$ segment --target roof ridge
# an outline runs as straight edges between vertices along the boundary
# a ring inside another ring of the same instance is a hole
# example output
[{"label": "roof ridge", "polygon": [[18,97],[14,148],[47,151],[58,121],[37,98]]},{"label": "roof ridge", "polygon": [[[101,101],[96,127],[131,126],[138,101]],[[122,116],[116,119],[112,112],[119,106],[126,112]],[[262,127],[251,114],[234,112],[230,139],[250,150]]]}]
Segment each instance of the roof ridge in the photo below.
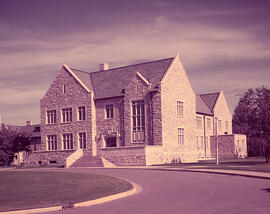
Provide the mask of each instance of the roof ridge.
[{"label": "roof ridge", "polygon": [[211,92],[213,93],[200,94],[198,94],[199,96],[204,95],[219,94],[221,92]]},{"label": "roof ridge", "polygon": [[145,64],[152,63],[165,60],[172,59],[175,57],[168,57],[170,58],[166,58],[152,61],[145,62],[134,64],[123,66],[110,69],[106,70],[98,71],[90,72],[90,74],[104,72],[112,71],[113,70],[120,69],[128,67],[140,65]]}]

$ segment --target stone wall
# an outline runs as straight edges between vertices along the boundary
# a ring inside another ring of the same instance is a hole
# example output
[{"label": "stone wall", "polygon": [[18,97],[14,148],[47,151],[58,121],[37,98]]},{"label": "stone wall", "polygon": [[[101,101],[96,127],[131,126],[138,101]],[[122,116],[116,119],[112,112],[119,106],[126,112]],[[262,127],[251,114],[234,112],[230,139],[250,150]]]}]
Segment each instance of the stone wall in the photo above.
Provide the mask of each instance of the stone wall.
[{"label": "stone wall", "polygon": [[[78,132],[86,132],[86,149],[91,151],[92,149],[93,130],[92,129],[92,111],[93,106],[91,102],[93,102],[93,97],[91,92],[87,92],[67,70],[63,67],[60,71],[55,79],[49,88],[47,92],[40,102],[41,124],[41,150],[47,150],[47,135],[57,135],[57,150],[63,150],[62,139],[62,134],[66,134],[70,133],[73,134],[73,149],[77,149],[79,147],[78,140]],[[62,121],[62,108],[72,108],[72,122],[64,123]],[[47,110],[56,110],[56,124],[47,124],[46,119],[46,114]],[[85,106],[86,116],[85,121],[78,121],[78,106]],[[65,85],[65,94],[63,91],[63,85]]]},{"label": "stone wall", "polygon": [[69,150],[67,151],[63,150],[61,151],[37,151],[33,152],[29,155],[25,157],[24,163],[26,166],[45,165],[49,165],[64,166],[66,158],[72,154],[75,150]]},{"label": "stone wall", "polygon": [[164,153],[162,145],[146,145],[145,150],[146,161],[146,165],[165,164],[164,163]]},{"label": "stone wall", "polygon": [[[235,146],[234,135],[219,135],[217,139],[218,139],[218,147],[219,159],[231,159],[235,158]],[[211,158],[216,158],[216,138],[215,136],[211,136],[210,138],[211,152]]]},{"label": "stone wall", "polygon": [[[196,162],[198,158],[198,154],[196,142],[196,109],[195,94],[188,79],[187,75],[180,61],[179,57],[176,57],[173,61],[171,65],[168,69],[161,82],[159,86],[161,90],[161,97],[162,119],[162,144],[164,145],[165,159],[166,162],[171,162],[175,160],[179,160],[182,162]],[[184,144],[182,145],[178,143],[178,128],[184,128]],[[177,116],[177,101],[183,102],[184,107],[184,111],[183,116]]]},{"label": "stone wall", "polygon": [[105,148],[101,149],[101,156],[107,160],[108,161],[118,166],[127,166],[138,165],[136,166],[142,165],[146,165],[145,148],[144,146],[130,146],[128,147],[119,147]]}]

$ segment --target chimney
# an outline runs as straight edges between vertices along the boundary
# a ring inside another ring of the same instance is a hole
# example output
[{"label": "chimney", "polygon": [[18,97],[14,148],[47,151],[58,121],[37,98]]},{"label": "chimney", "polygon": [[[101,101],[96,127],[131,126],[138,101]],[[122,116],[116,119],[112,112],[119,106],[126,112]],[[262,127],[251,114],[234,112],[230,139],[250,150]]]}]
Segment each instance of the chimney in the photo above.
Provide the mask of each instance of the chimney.
[{"label": "chimney", "polygon": [[32,121],[26,121],[26,125],[28,126],[32,125]]},{"label": "chimney", "polygon": [[108,63],[103,63],[99,65],[99,71],[103,71],[108,70],[108,66],[109,68]]}]

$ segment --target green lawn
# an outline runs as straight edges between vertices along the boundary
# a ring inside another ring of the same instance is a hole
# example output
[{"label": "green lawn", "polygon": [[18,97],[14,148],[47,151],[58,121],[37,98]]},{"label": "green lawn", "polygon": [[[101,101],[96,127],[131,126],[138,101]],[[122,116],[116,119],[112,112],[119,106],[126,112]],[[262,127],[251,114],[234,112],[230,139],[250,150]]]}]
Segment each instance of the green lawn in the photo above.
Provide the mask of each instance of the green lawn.
[{"label": "green lawn", "polygon": [[62,205],[90,200],[118,193],[132,189],[132,184],[123,180],[116,178],[107,176],[91,174],[83,174],[72,172],[47,171],[35,170],[27,171],[29,170],[16,170],[12,171],[8,170],[9,171],[0,171],[0,211],[36,208]]}]

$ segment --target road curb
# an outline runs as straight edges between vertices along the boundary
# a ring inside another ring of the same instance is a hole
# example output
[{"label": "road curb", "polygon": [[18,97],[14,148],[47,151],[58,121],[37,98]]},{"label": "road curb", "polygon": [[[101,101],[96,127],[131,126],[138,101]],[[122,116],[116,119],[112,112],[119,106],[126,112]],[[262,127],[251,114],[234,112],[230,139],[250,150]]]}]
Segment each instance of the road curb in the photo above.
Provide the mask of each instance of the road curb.
[{"label": "road curb", "polygon": [[218,174],[228,175],[235,176],[240,176],[245,177],[256,178],[270,180],[270,174],[269,177],[261,175],[251,174],[248,173],[253,173],[248,171],[243,171],[239,172],[237,171],[235,172],[223,170],[224,171],[211,170],[205,169],[207,170],[199,169],[186,169],[168,168],[164,168],[162,169],[155,169],[157,170],[174,171],[191,172],[203,173]]},{"label": "road curb", "polygon": [[[96,205],[98,204],[107,202],[119,199],[133,195],[138,193],[142,191],[142,189],[139,185],[125,179],[120,178],[132,184],[133,188],[132,189],[125,192],[117,193],[118,194],[111,195],[96,199],[82,202],[74,203],[74,206],[71,207],[76,208]],[[39,208],[23,210],[12,211],[0,212],[0,214],[27,214],[40,213],[53,211],[57,211],[64,210],[62,206],[52,206],[54,207]]]}]

